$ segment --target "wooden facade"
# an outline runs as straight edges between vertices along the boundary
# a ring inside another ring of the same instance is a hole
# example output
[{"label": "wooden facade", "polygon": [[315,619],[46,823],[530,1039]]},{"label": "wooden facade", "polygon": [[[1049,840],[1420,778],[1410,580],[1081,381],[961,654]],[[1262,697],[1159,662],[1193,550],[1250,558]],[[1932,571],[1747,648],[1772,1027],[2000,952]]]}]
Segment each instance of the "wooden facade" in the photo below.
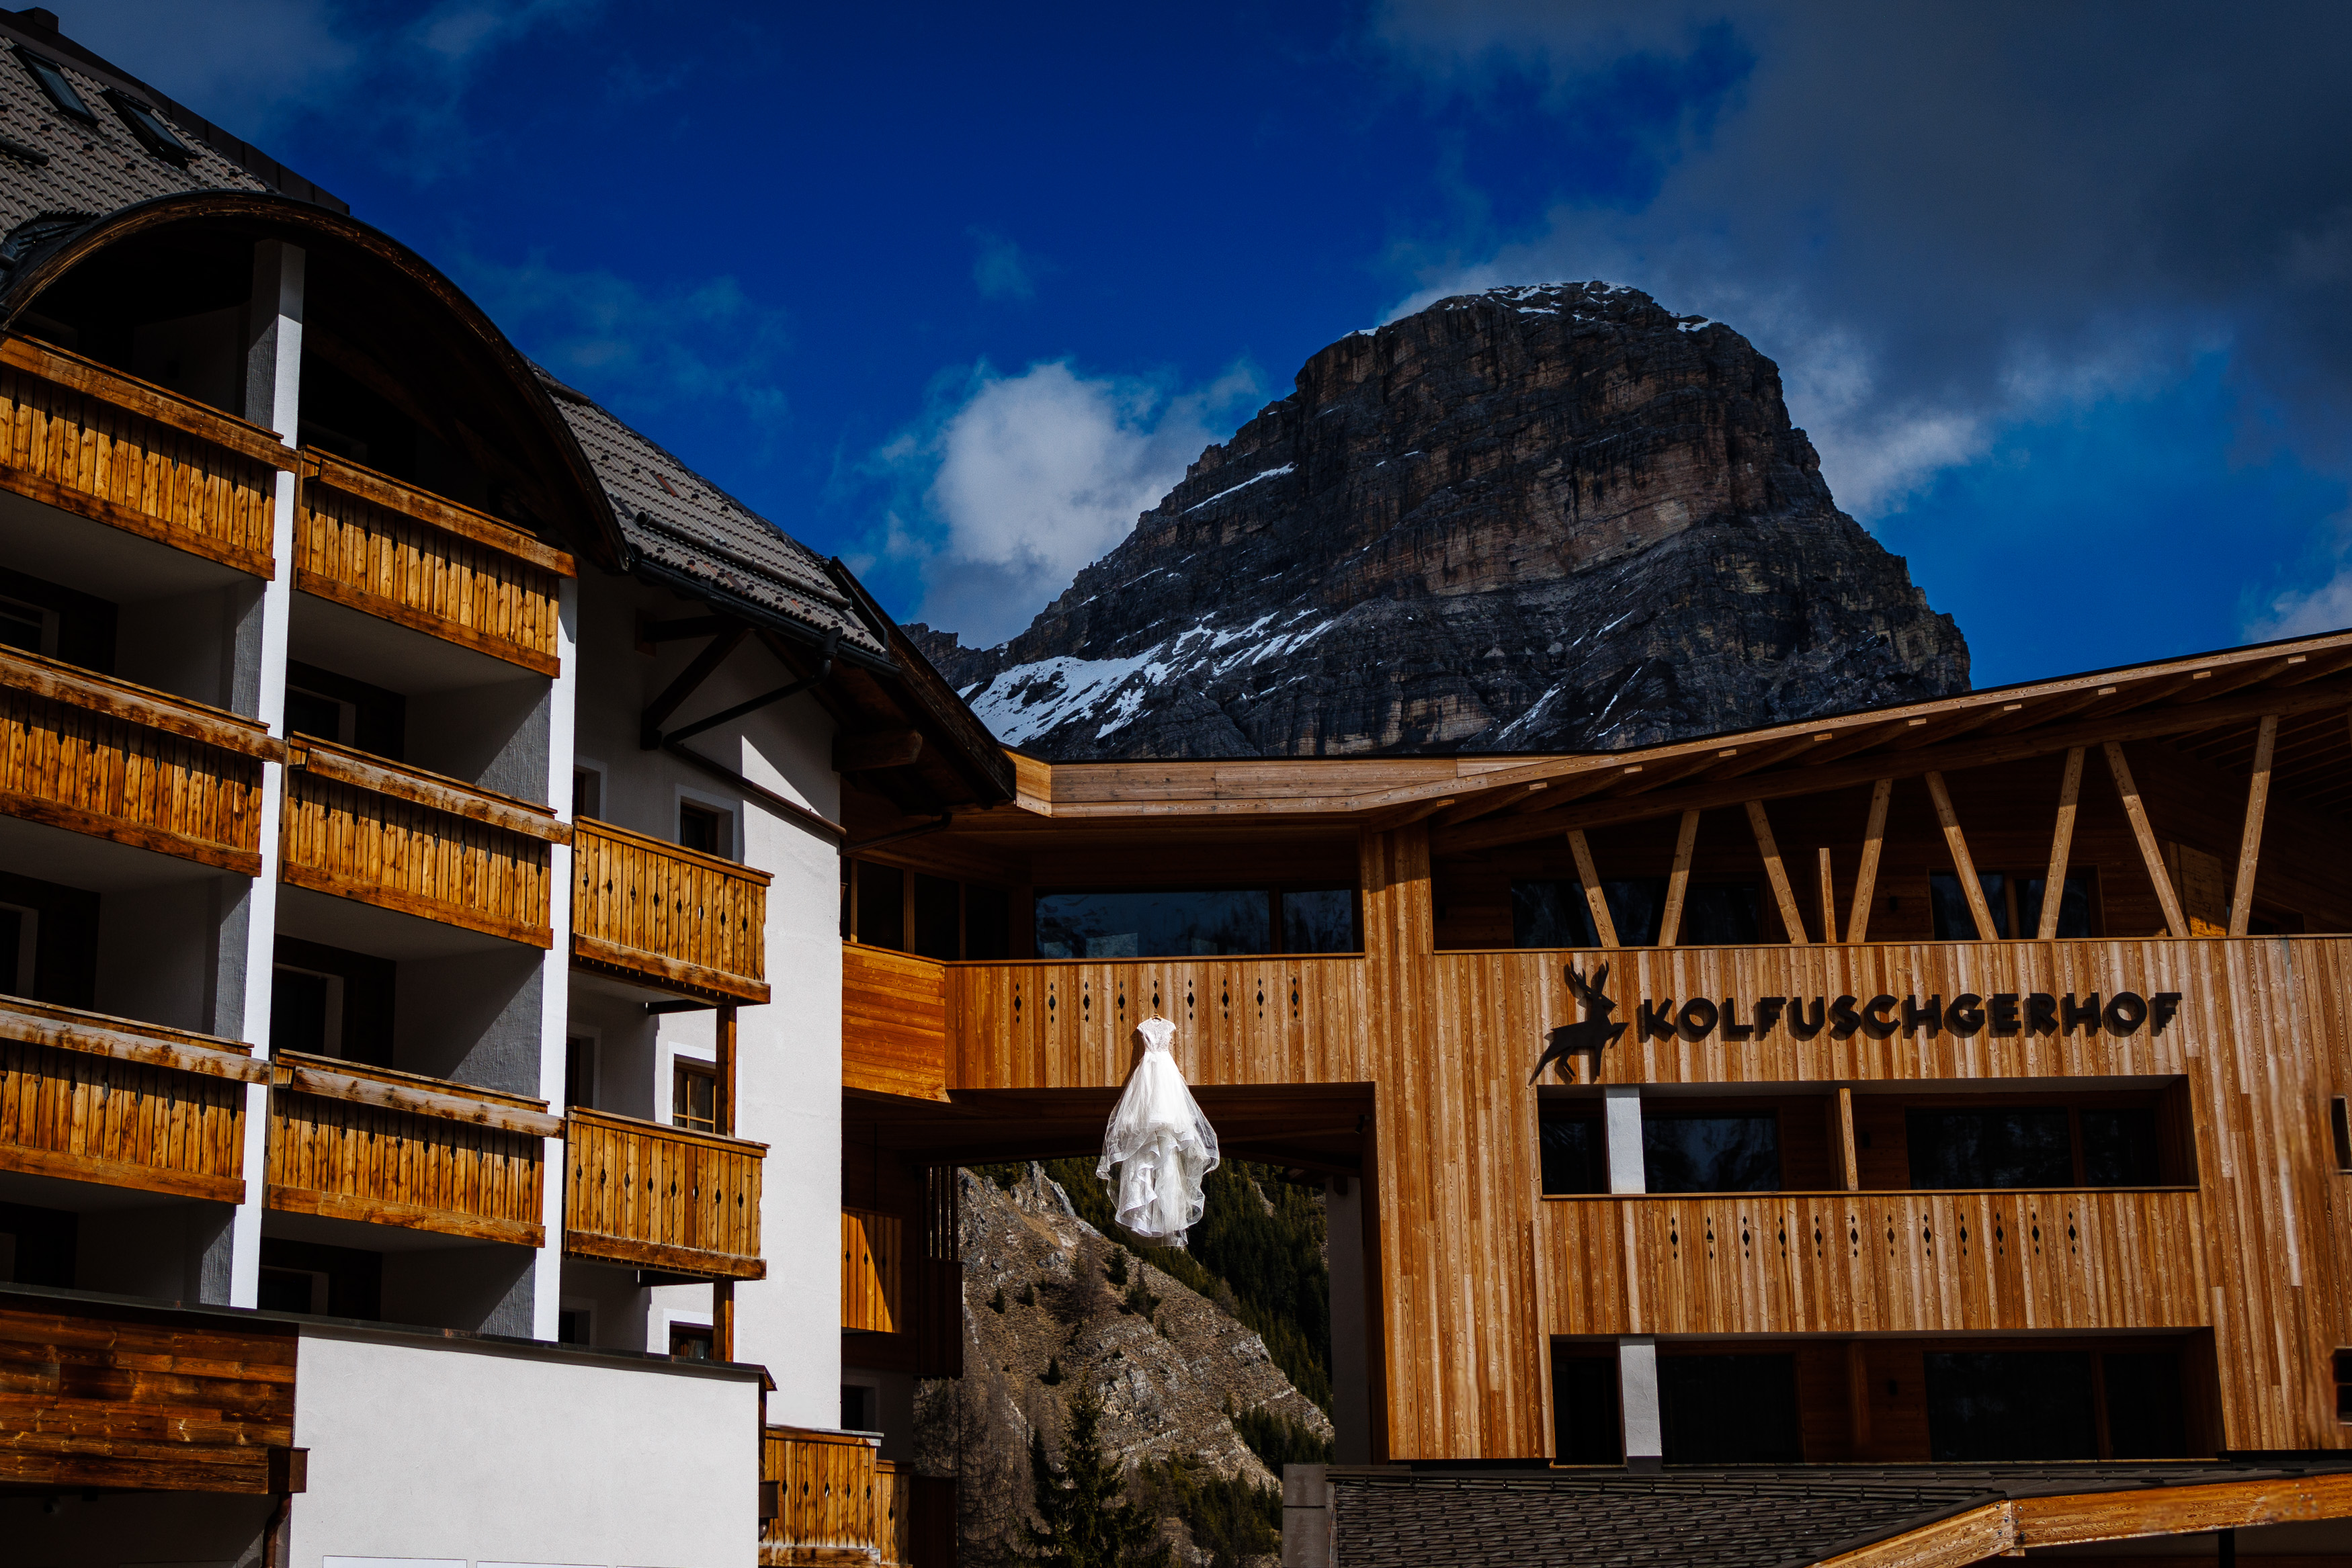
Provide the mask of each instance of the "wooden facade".
[{"label": "wooden facade", "polygon": [[766,1145],[573,1107],[568,1116],[564,1247],[574,1255],[715,1280],[757,1280],[766,1275],[760,1243],[761,1184]]},{"label": "wooden facade", "polygon": [[771,995],[764,975],[768,873],[602,822],[583,819],[573,824],[572,961],[579,966],[627,977],[656,988],[714,1002],[764,1004]]},{"label": "wooden facade", "polygon": [[267,1200],[271,1208],[532,1247],[545,1244],[542,1212],[543,1139],[563,1135],[564,1121],[548,1113],[545,1101],[328,1058],[279,1051],[269,1062],[273,1073]]},{"label": "wooden facade", "polygon": [[907,1227],[899,1216],[847,1207],[842,1213],[841,1327],[848,1332],[907,1333],[912,1327],[906,1286],[908,1260],[903,1249]]},{"label": "wooden facade", "polygon": [[296,468],[299,459],[273,434],[192,400],[47,344],[9,337],[0,348],[0,488],[267,579],[275,575],[272,540],[277,472]]},{"label": "wooden facade", "polygon": [[554,676],[559,665],[558,581],[576,574],[572,558],[498,519],[328,454],[306,450],[304,483],[295,549],[296,588],[546,675]]},{"label": "wooden facade", "polygon": [[284,757],[284,747],[254,720],[15,649],[0,648],[0,812],[250,875],[259,872],[262,762]]},{"label": "wooden facade", "polygon": [[291,747],[282,826],[281,875],[289,883],[544,948],[551,946],[549,844],[569,841],[572,830],[544,808],[341,747],[306,739]]},{"label": "wooden facade", "polygon": [[0,1285],[0,1485],[62,1491],[87,1489],[263,1494],[298,1490],[299,1450],[292,1450],[298,1339],[290,1325],[174,1313],[8,1291]]},{"label": "wooden facade", "polygon": [[244,1084],[267,1081],[268,1068],[241,1043],[14,998],[0,998],[0,1169],[227,1203],[243,1201]]}]

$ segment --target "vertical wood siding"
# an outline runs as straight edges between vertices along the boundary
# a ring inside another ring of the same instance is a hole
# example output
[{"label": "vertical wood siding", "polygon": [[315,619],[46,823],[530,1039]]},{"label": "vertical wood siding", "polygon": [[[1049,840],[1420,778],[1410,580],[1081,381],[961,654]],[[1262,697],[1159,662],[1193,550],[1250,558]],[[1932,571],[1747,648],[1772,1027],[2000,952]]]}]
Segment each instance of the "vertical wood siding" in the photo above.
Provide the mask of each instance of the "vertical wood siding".
[{"label": "vertical wood siding", "polygon": [[593,821],[581,820],[574,824],[573,956],[576,961],[711,998],[765,1004],[770,994],[764,977],[768,873]]},{"label": "vertical wood siding", "polygon": [[[542,1140],[537,1136],[406,1109],[300,1092],[281,1086],[272,1092],[268,1203],[274,1208],[530,1246],[542,1245]],[[451,1102],[462,1102],[469,1092],[465,1085],[439,1085]]]},{"label": "vertical wood siding", "polygon": [[269,433],[74,356],[13,339],[0,347],[0,487],[265,578],[274,576],[272,541],[277,465],[257,455],[278,444]]},{"label": "vertical wood siding", "polygon": [[905,1223],[897,1216],[858,1209],[844,1209],[841,1227],[842,1263],[842,1328],[887,1333],[908,1332],[910,1327],[905,1289],[907,1260],[904,1254]]},{"label": "vertical wood siding", "polygon": [[[844,944],[843,954],[842,1019],[845,1088],[934,1100],[946,1099],[949,1056],[948,966],[921,957],[855,944]],[[974,975],[1002,976],[1007,972],[993,966]]]},{"label": "vertical wood siding", "polygon": [[229,1203],[243,1202],[242,1135],[245,1092],[239,1082],[0,1038],[0,1168]]},{"label": "vertical wood siding", "polygon": [[733,1279],[763,1278],[760,1230],[761,1176],[766,1145],[576,1108],[567,1117],[566,1250],[678,1272]]},{"label": "vertical wood siding", "polygon": [[771,1426],[764,1429],[761,1479],[776,1486],[779,1515],[764,1523],[759,1561],[764,1565],[839,1563],[856,1560],[872,1561],[891,1544],[882,1529],[876,1447],[871,1439],[844,1433],[820,1432]]},{"label": "vertical wood siding", "polygon": [[282,876],[289,883],[543,947],[551,946],[549,855],[545,842],[444,810],[289,768],[283,810]]}]

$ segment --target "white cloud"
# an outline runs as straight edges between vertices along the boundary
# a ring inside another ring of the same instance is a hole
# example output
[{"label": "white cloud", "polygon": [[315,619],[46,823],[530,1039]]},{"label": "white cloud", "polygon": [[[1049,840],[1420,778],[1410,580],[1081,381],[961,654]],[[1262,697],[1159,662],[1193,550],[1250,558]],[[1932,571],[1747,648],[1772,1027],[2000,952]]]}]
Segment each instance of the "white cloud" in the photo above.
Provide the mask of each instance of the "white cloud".
[{"label": "white cloud", "polygon": [[1006,235],[976,227],[967,232],[979,246],[972,268],[973,286],[983,298],[1030,301],[1035,295],[1034,275],[1040,264]]},{"label": "white cloud", "polygon": [[1204,446],[1230,432],[1229,416],[1261,392],[1255,373],[1238,366],[1207,387],[1174,393],[1159,382],[1130,377],[1087,377],[1062,360],[1005,376],[982,364],[971,373],[945,410],[887,444],[877,457],[885,470],[917,484],[927,527],[914,531],[894,511],[884,552],[923,560],[923,620],[960,632],[969,643],[986,646],[1015,633],[1084,567],[1122,540],[1140,514],[1157,504]]},{"label": "white cloud", "polygon": [[2339,562],[2331,580],[2309,591],[2284,592],[2273,600],[2266,612],[2251,618],[2245,629],[2250,641],[2262,641],[2328,632],[2352,628],[2352,562]]}]

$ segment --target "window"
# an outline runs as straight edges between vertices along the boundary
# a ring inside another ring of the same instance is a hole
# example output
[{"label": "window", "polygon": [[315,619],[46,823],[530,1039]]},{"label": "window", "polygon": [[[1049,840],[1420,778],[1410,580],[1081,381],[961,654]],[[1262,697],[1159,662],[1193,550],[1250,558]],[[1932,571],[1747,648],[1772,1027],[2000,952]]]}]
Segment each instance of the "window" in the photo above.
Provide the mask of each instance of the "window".
[{"label": "window", "polygon": [[593,768],[575,766],[572,771],[572,813],[575,819],[602,819],[604,809],[602,797],[604,779],[602,771]]},{"label": "window", "polygon": [[79,1218],[74,1212],[0,1201],[0,1281],[68,1288],[75,1284]]},{"label": "window", "polygon": [[914,952],[921,956],[951,962],[961,956],[961,913],[959,884],[955,881],[918,873],[913,877]]},{"label": "window", "polygon": [[1657,1365],[1664,1461],[1678,1465],[1795,1464],[1803,1462],[1794,1355],[1783,1354],[1660,1355]]},{"label": "window", "polygon": [[1931,1456],[1936,1462],[2084,1460],[2099,1458],[2092,1354],[2076,1352],[1931,1353],[1924,1356]]},{"label": "window", "polygon": [[1642,1123],[1645,1190],[1655,1193],[1773,1191],[1781,1185],[1778,1115],[1763,1114],[1680,1113],[1645,1114]]},{"label": "window", "polygon": [[965,884],[965,958],[976,961],[1001,961],[1010,956],[1011,898],[1005,889],[977,884]]},{"label": "window", "polygon": [[2061,1107],[1912,1108],[1906,1113],[1911,1186],[1917,1189],[2067,1187],[2075,1185],[2068,1112]]},{"label": "window", "polygon": [[274,943],[270,1039],[273,1051],[284,1050],[392,1066],[396,966],[393,960],[281,935]]},{"label": "window", "polygon": [[672,1122],[677,1127],[709,1133],[718,1132],[718,1078],[715,1065],[681,1057],[674,1060]]},{"label": "window", "polygon": [[280,964],[274,967],[270,1027],[270,1049],[273,1055],[287,1051],[330,1056],[341,1055],[342,983],[341,977]]},{"label": "window", "polygon": [[[1928,878],[1934,936],[1940,940],[2007,939],[2038,935],[2047,877],[2025,877],[2001,873],[1979,873],[1979,883],[1995,929],[1989,936],[1978,932],[1957,873],[1935,873]],[[2091,873],[2072,873],[2064,880],[2056,934],[2061,938],[2091,936]]]},{"label": "window", "polygon": [[381,1320],[382,1255],[348,1247],[263,1237],[259,1260],[263,1282],[260,1304],[276,1310],[370,1321]]},{"label": "window", "polygon": [[119,90],[110,89],[105,97],[133,134],[151,153],[184,169],[192,155],[192,149],[183,141],[151,106]]},{"label": "window", "polygon": [[714,1331],[710,1326],[672,1322],[668,1328],[669,1354],[681,1359],[709,1362],[716,1359]]},{"label": "window", "polygon": [[2157,1113],[2149,1108],[2084,1109],[2077,1113],[2082,1159],[2081,1185],[2091,1186],[2134,1186],[2157,1185],[2160,1179]]},{"label": "window", "polygon": [[731,856],[731,821],[729,812],[692,800],[681,800],[679,803],[677,841],[682,847],[719,857]]},{"label": "window", "polygon": [[856,937],[863,945],[903,951],[905,947],[904,873],[898,868],[860,862],[856,866]]},{"label": "window", "polygon": [[329,1278],[323,1271],[264,1266],[260,1269],[257,1304],[262,1310],[309,1314],[324,1314],[329,1290]]},{"label": "window", "polygon": [[2338,1350],[2333,1353],[2332,1366],[2336,1386],[2336,1408],[2339,1423],[2352,1424],[2352,1350]]},{"label": "window", "polygon": [[565,1307],[558,1310],[557,1343],[584,1346],[593,1345],[593,1309],[586,1307]]},{"label": "window", "polygon": [[1758,889],[1754,883],[1694,883],[1687,889],[1682,933],[1677,940],[1684,946],[1722,946],[1750,945],[1759,942],[1761,931]]},{"label": "window", "polygon": [[1547,1102],[1539,1117],[1539,1150],[1542,1192],[1548,1196],[1603,1193],[1608,1190],[1603,1121],[1597,1115],[1572,1112],[1566,1106],[1553,1110],[1559,1102]]},{"label": "window", "polygon": [[844,1431],[865,1432],[877,1429],[874,1420],[874,1389],[866,1385],[844,1384],[840,1385],[839,1427]]},{"label": "window", "polygon": [[20,46],[16,52],[51,100],[61,112],[87,122],[95,123],[96,116],[58,64]]},{"label": "window", "polygon": [[348,744],[352,734],[353,705],[334,698],[289,685],[285,696],[285,726],[289,735],[302,735],[338,744]]},{"label": "window", "polygon": [[2102,1368],[2109,1435],[2109,1457],[2117,1459],[2177,1458],[2189,1456],[2180,1356],[2171,1353],[2110,1353],[2102,1355]]},{"label": "window", "polygon": [[33,909],[0,903],[0,992],[19,996],[30,996],[36,984],[38,930],[38,913]]},{"label": "window", "polygon": [[1356,927],[1357,900],[1352,887],[1281,892],[1279,895],[1282,944],[1284,953],[1350,953],[1361,950],[1361,940]]},{"label": "window", "polygon": [[1187,956],[1265,953],[1271,946],[1268,895],[1261,891],[1134,892],[1053,894],[1036,899],[1037,952],[1044,958]]},{"label": "window", "polygon": [[1553,1391],[1556,1462],[1565,1465],[1617,1465],[1622,1462],[1622,1436],[1619,1412],[1619,1368],[1613,1353],[1556,1345],[1553,1354]]},{"label": "window", "polygon": [[595,1103],[597,1068],[597,1041],[592,1036],[574,1036],[567,1037],[564,1102],[567,1106],[593,1108]]},{"label": "window", "polygon": [[54,649],[52,612],[17,600],[0,597],[0,644],[35,654],[49,654]]},{"label": "window", "polygon": [[323,741],[350,746],[374,756],[396,761],[404,759],[405,699],[401,694],[314,665],[289,660],[287,666],[285,724],[288,734],[307,734]]},{"label": "window", "polygon": [[[1592,947],[1601,945],[1582,884],[1575,881],[1514,881],[1511,884],[1515,946],[1521,947]],[[1618,941],[1626,946],[1655,946],[1659,938],[1666,888],[1664,879],[1602,881],[1602,894]]]}]

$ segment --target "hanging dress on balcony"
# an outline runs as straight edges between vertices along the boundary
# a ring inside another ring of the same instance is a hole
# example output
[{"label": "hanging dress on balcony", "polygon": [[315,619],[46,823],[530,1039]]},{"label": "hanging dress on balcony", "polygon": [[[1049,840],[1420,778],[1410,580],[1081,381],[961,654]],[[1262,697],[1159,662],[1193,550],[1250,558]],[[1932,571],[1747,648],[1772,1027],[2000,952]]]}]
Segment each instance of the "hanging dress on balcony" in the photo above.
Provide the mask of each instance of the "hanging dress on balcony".
[{"label": "hanging dress on balcony", "polygon": [[1204,1207],[1202,1182],[1220,1159],[1215,1134],[1195,1101],[1170,1050],[1176,1026],[1155,1015],[1137,1028],[1146,1046],[1108,1122],[1097,1175],[1110,1190],[1118,1223],[1139,1238],[1181,1247],[1189,1228],[1201,1219]]}]

